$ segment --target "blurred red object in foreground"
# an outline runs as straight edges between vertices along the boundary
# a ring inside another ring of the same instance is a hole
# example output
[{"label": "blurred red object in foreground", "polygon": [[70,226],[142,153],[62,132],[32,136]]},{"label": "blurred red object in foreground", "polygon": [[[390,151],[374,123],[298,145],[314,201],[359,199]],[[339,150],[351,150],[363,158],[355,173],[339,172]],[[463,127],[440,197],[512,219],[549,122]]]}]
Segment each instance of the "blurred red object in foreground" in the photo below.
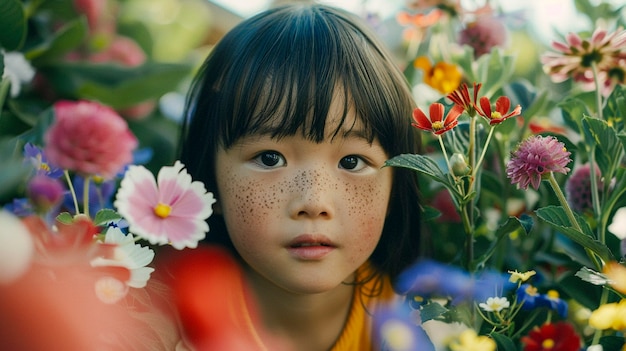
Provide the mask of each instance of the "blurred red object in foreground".
[{"label": "blurred red object in foreground", "polygon": [[286,350],[278,340],[272,340],[259,323],[258,314],[245,287],[241,269],[238,264],[230,254],[219,247],[202,247],[177,253],[168,258],[167,268],[174,278],[170,285],[182,325],[184,337],[193,349],[201,351],[214,350]]}]

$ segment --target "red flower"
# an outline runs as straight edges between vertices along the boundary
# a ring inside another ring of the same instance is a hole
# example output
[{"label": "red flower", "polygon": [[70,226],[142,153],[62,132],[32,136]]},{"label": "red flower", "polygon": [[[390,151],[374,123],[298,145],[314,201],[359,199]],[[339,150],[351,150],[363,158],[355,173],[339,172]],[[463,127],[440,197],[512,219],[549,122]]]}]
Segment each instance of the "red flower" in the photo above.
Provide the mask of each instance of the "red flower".
[{"label": "red flower", "polygon": [[445,119],[443,118],[445,110],[444,105],[440,103],[433,103],[430,107],[430,118],[427,117],[421,109],[415,108],[413,112],[413,118],[416,123],[412,123],[413,126],[420,129],[430,131],[435,134],[439,135],[455,127],[458,123],[458,118],[463,111],[463,107],[457,105],[453,106],[446,116]]},{"label": "red flower", "polygon": [[578,351],[581,346],[580,338],[571,325],[565,322],[553,323],[544,324],[541,328],[536,327],[526,336],[521,338],[521,341],[524,345],[524,351]]},{"label": "red flower", "polygon": [[478,111],[477,102],[477,96],[482,84],[478,84],[474,82],[473,87],[473,99],[470,98],[468,86],[465,83],[460,87],[456,90],[447,96],[451,100],[457,105],[461,106],[471,117],[475,116],[477,109]]},{"label": "red flower", "polygon": [[78,172],[83,175],[99,175],[106,179],[111,178],[125,166],[132,161],[132,152],[138,143],[136,137],[131,133],[125,120],[116,113],[113,109],[95,102],[83,101],[59,101],[54,105],[55,121],[45,135],[45,152],[51,163],[61,168]]},{"label": "red flower", "polygon": [[491,109],[491,104],[490,100],[486,97],[482,97],[480,100],[480,108],[477,112],[488,120],[491,125],[499,124],[508,118],[515,116],[521,115],[521,107],[519,104],[511,111],[509,111],[511,105],[509,97],[502,96],[497,99],[494,112]]}]

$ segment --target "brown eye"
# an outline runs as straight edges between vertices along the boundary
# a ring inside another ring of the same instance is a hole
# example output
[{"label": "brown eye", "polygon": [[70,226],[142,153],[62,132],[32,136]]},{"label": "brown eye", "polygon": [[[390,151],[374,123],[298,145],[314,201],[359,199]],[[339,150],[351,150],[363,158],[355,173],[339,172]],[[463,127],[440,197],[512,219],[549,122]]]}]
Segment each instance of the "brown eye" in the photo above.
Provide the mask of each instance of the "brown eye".
[{"label": "brown eye", "polygon": [[340,168],[348,170],[358,171],[362,169],[366,166],[367,166],[366,162],[360,157],[355,155],[349,155],[342,158],[339,163]]},{"label": "brown eye", "polygon": [[256,156],[255,161],[260,165],[264,167],[271,168],[283,166],[286,163],[283,156],[279,153],[275,151],[265,151]]}]

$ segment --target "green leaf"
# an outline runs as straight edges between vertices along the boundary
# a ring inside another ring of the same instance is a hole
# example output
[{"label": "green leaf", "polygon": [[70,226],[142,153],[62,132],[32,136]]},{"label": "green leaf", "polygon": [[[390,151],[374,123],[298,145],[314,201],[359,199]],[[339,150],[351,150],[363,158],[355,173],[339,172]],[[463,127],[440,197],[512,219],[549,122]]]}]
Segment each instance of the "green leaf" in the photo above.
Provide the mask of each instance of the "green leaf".
[{"label": "green leaf", "polygon": [[590,114],[588,109],[586,105],[582,100],[575,98],[568,98],[558,105],[562,110],[562,116],[567,126],[583,135],[582,120],[583,116]]},{"label": "green leaf", "polygon": [[102,209],[96,213],[94,220],[94,224],[97,226],[102,226],[107,224],[108,223],[116,221],[122,218],[122,216],[118,214],[118,213],[111,209],[105,209]]},{"label": "green leaf", "polygon": [[617,131],[623,131],[626,121],[625,122],[626,114],[626,92],[625,88],[621,85],[616,85],[607,100],[603,109],[603,115],[605,120]]},{"label": "green leaf", "polygon": [[27,27],[24,9],[20,1],[16,0],[2,0],[0,3],[0,46],[4,48],[7,51],[16,51],[23,45],[27,34]]},{"label": "green leaf", "polygon": [[582,267],[575,275],[584,281],[596,285],[606,285],[611,281],[603,274],[595,271],[587,267]]},{"label": "green leaf", "polygon": [[141,66],[132,68],[124,67],[114,64],[93,64],[85,63],[59,64],[52,67],[47,71],[49,77],[57,89],[61,94],[79,98],[99,101],[114,108],[125,108],[144,101],[157,98],[175,89],[181,81],[191,75],[191,66],[186,64],[148,62]]},{"label": "green leaf", "polygon": [[33,65],[41,65],[59,58],[71,51],[83,43],[88,34],[88,25],[86,20],[83,16],[79,18],[67,23],[56,32],[53,37],[34,48],[30,50],[25,54],[26,58],[33,60]]},{"label": "green leaf", "polygon": [[608,125],[606,121],[591,117],[584,117],[582,123],[586,136],[587,142],[597,146],[599,151],[597,161],[603,176],[612,179],[614,170],[617,168],[621,160],[621,156],[623,155],[624,148],[617,135],[614,129]]},{"label": "green leaf", "polygon": [[573,228],[565,211],[561,206],[546,206],[535,211],[538,217],[544,221],[554,229],[568,237],[568,238],[593,252],[605,261],[615,260],[609,248],[597,240],[593,238],[594,235],[586,221],[578,215],[574,214],[575,218],[582,230],[581,232]]},{"label": "green leaf", "polygon": [[73,223],[73,217],[70,213],[66,212],[61,212],[55,219],[61,223],[69,225]]},{"label": "green leaf", "polygon": [[440,183],[450,190],[457,198],[461,198],[462,196],[458,191],[454,185],[449,179],[447,175],[443,173],[441,169],[433,159],[427,156],[416,154],[401,154],[386,161],[384,166],[389,166],[407,168],[423,174]]},{"label": "green leaf", "polygon": [[572,272],[565,272],[558,282],[559,287],[568,295],[576,301],[587,308],[594,310],[598,308],[598,305],[601,298],[603,287],[590,284],[573,275]]},{"label": "green leaf", "polygon": [[436,302],[430,302],[430,303],[423,305],[420,310],[420,315],[422,323],[430,320],[435,319],[441,316],[448,311],[447,309],[440,304]]},{"label": "green leaf", "polygon": [[505,223],[498,228],[495,233],[496,239],[493,240],[489,248],[486,252],[471,263],[471,271],[476,271],[484,268],[486,261],[492,256],[502,239],[506,237],[510,234],[516,231],[521,230],[527,235],[533,227],[532,218],[529,216],[525,216],[521,218],[510,216]]},{"label": "green leaf", "polygon": [[517,351],[518,349],[512,339],[507,336],[497,333],[492,333],[489,335],[493,338],[497,345],[497,350],[500,351]]}]

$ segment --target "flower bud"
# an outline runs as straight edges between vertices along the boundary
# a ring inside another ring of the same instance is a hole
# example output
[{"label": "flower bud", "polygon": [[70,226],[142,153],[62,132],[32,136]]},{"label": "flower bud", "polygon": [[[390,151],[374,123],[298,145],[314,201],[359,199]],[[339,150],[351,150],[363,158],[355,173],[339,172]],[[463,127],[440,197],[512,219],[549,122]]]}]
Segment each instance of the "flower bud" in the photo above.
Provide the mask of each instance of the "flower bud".
[{"label": "flower bud", "polygon": [[28,184],[27,193],[29,200],[37,212],[47,212],[62,201],[65,191],[59,180],[42,175],[38,175],[33,177]]},{"label": "flower bud", "polygon": [[467,163],[463,154],[458,153],[454,153],[451,157],[450,159],[450,163],[451,169],[454,175],[457,176],[464,176],[468,174],[471,170]]}]

